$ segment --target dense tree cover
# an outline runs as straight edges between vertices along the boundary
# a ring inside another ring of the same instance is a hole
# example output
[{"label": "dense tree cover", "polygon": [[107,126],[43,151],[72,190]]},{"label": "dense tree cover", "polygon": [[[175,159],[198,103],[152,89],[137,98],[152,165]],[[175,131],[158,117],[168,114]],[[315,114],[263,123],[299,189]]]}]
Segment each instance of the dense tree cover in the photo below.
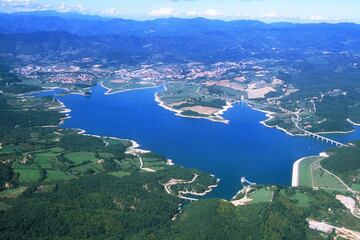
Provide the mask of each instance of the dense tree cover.
[{"label": "dense tree cover", "polygon": [[339,148],[332,150],[329,158],[324,159],[321,163],[324,168],[332,172],[337,175],[347,183],[359,182],[360,180],[359,172],[360,168],[360,144],[358,141],[356,145],[357,146],[353,146],[344,148]]},{"label": "dense tree cover", "polygon": [[[309,230],[305,218],[310,217],[322,219],[335,217],[329,215],[328,209],[343,211],[343,207],[329,194],[323,191],[314,192],[309,189],[277,189],[273,201],[269,203],[259,203],[236,207],[227,201],[216,199],[203,200],[186,205],[182,213],[176,217],[176,222],[170,220],[178,213],[177,208],[181,200],[165,193],[160,183],[165,176],[178,172],[179,176],[186,172],[176,167],[169,172],[164,171],[159,174],[134,173],[127,177],[119,178],[104,174],[99,174],[65,182],[59,183],[51,193],[39,193],[35,191],[29,192],[16,200],[12,201],[13,207],[8,210],[0,212],[0,239],[171,239],[277,239],[318,239],[319,235]],[[309,206],[300,206],[294,196],[301,191],[309,200]]]},{"label": "dense tree cover", "polygon": [[[341,70],[337,69],[339,64],[350,65],[356,60],[350,57],[345,60],[343,56],[333,55],[329,56],[325,63],[321,63],[322,57],[317,55],[312,58],[319,60],[314,63],[308,63],[306,59],[301,61],[301,63],[297,63],[294,67],[301,70],[297,73],[279,73],[278,77],[293,85],[300,90],[282,99],[282,106],[288,109],[294,110],[300,106],[295,102],[304,102],[304,99],[308,99],[316,97],[317,101],[315,102],[316,110],[314,114],[316,118],[311,122],[312,128],[308,130],[316,132],[339,131],[348,131],[353,130],[353,126],[346,119],[351,119],[356,122],[360,121],[360,101],[359,76],[360,70],[356,68],[354,69],[350,67]],[[339,90],[340,94],[331,94],[335,90]]]},{"label": "dense tree cover", "polygon": [[143,153],[143,157],[148,158],[150,158],[161,159],[162,161],[166,161],[166,158],[163,156],[153,152],[149,152],[144,154]]},{"label": "dense tree cover", "polygon": [[10,108],[12,107],[7,103],[8,99],[4,94],[0,94],[0,106],[2,111],[7,110]]},{"label": "dense tree cover", "polygon": [[9,62],[5,61],[0,64],[0,127],[0,142],[10,142],[14,143],[25,142],[25,139],[28,138],[29,130],[23,130],[25,129],[37,126],[52,125],[57,125],[59,121],[59,118],[65,116],[55,111],[46,110],[44,106],[40,104],[40,108],[33,106],[29,109],[26,107],[22,108],[18,103],[12,103],[17,100],[13,96],[5,95],[4,93],[18,94],[32,91],[41,90],[41,88],[21,83],[21,80],[14,74],[9,72],[10,70]]},{"label": "dense tree cover", "polygon": [[67,150],[68,151],[96,151],[94,152],[101,151],[111,152],[113,153],[119,158],[123,158],[124,156],[124,151],[125,151],[127,147],[129,147],[131,143],[129,142],[126,143],[125,140],[122,144],[110,145],[106,148],[104,148],[105,143],[102,139],[95,137],[90,137],[86,135],[76,134],[78,133],[69,131],[68,134],[63,135],[61,138],[60,144],[59,146]]},{"label": "dense tree cover", "polygon": [[145,239],[154,235],[158,235],[158,231],[169,226],[174,215],[178,213],[178,205],[184,201],[165,192],[161,183],[168,181],[172,177],[176,178],[191,179],[192,173],[186,169],[175,166],[154,174],[135,172],[128,176],[120,178],[105,174],[100,174],[89,176],[57,184],[52,193],[41,193],[35,192],[39,185],[33,185],[19,198],[12,201],[13,208],[0,213],[0,239],[6,239],[128,239]]},{"label": "dense tree cover", "polygon": [[59,117],[57,117],[62,115],[60,113],[58,116],[57,112],[32,110],[19,112],[8,110],[10,111],[0,111],[0,123],[2,127],[2,131],[6,131],[6,129],[13,128],[20,128],[18,127],[25,128],[35,126],[56,125],[59,121]]},{"label": "dense tree cover", "polygon": [[106,172],[114,172],[119,170],[122,168],[113,160],[115,159],[107,159],[107,161],[106,159],[102,165]]},{"label": "dense tree cover", "polygon": [[180,200],[165,193],[160,184],[156,182],[157,175],[137,173],[127,177],[119,178],[108,175],[96,175],[82,178],[64,183],[58,185],[53,193],[34,193],[29,196],[20,198],[14,202],[15,206],[9,210],[0,213],[0,239],[109,239],[128,239],[135,236],[148,234],[169,224],[172,216],[176,214]]},{"label": "dense tree cover", "polygon": [[190,110],[186,110],[181,112],[183,113],[181,114],[185,115],[199,117],[207,117],[207,115],[203,114],[201,114],[197,112]]},{"label": "dense tree cover", "polygon": [[75,133],[71,133],[69,134],[65,134],[61,139],[60,143],[60,147],[61,147],[69,151],[82,151],[95,150],[99,150],[103,148],[104,147],[104,143],[100,138],[90,137],[83,135],[82,135]]},{"label": "dense tree cover", "polygon": [[21,83],[22,82],[20,78],[14,73],[13,73],[9,70],[11,70],[10,64],[7,60],[0,57],[0,62],[1,60],[0,67],[0,90],[6,93],[11,93],[18,94],[28,92],[41,90],[42,88],[37,86],[29,85]]},{"label": "dense tree cover", "polygon": [[192,98],[191,100],[186,103],[181,104],[176,106],[176,108],[180,109],[181,108],[195,106],[203,106],[207,107],[222,108],[225,104],[226,106],[226,101],[222,99],[208,99],[196,98]]},{"label": "dense tree cover", "polygon": [[307,207],[301,207],[297,205],[298,201],[290,197],[300,190],[289,189],[284,192],[278,190],[272,203],[260,203],[237,207],[233,206],[230,202],[216,199],[196,202],[185,208],[184,213],[180,215],[174,225],[162,232],[160,236],[166,239],[243,239],[320,239],[318,234],[310,231],[307,225],[306,218],[310,216],[315,217],[316,213],[326,214],[329,207],[334,208],[342,208],[329,194],[322,192],[313,192],[308,189],[302,189],[311,200],[312,204]]},{"label": "dense tree cover", "polygon": [[317,116],[321,119],[326,119],[317,130],[321,131],[323,129],[332,129],[336,130],[337,129],[345,131],[349,131],[352,130],[352,125],[346,121],[351,116],[349,111],[351,107],[350,100],[346,96],[340,95],[342,96],[332,97],[328,96],[324,97],[322,101],[317,104]]},{"label": "dense tree cover", "polygon": [[5,189],[5,184],[7,183],[13,185],[15,184],[15,174],[11,168],[10,164],[2,163],[0,161],[0,191]]},{"label": "dense tree cover", "polygon": [[9,93],[20,94],[28,92],[32,92],[42,90],[42,88],[37,86],[30,85],[24,84],[10,84],[12,85],[3,86],[2,88],[3,92]]},{"label": "dense tree cover", "polygon": [[30,129],[25,131],[25,129],[37,126],[53,125],[57,125],[59,121],[59,118],[64,115],[57,112],[58,111],[39,110],[30,110],[24,111],[8,104],[7,101],[9,99],[0,94],[0,103],[1,107],[0,112],[0,142],[11,142],[15,143],[22,142],[26,142]]},{"label": "dense tree cover", "polygon": [[17,83],[21,82],[17,75],[10,72],[11,68],[10,69],[9,64],[5,58],[4,60],[1,56],[0,61],[1,61],[0,66],[0,86],[3,87],[10,84]]}]

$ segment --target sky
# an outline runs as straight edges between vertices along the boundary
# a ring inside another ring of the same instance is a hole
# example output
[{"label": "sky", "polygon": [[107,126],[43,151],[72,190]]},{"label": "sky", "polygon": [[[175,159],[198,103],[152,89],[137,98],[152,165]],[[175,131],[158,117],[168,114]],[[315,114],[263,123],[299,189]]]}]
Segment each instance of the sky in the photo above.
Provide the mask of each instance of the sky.
[{"label": "sky", "polygon": [[360,23],[360,0],[46,0],[0,0],[0,12],[10,12],[44,10],[54,10],[62,12],[81,12],[79,13],[144,20],[142,19],[149,19],[171,17],[180,17],[184,18],[201,17],[226,20],[243,19],[254,19],[269,22],[281,21],[304,22],[355,22]]}]

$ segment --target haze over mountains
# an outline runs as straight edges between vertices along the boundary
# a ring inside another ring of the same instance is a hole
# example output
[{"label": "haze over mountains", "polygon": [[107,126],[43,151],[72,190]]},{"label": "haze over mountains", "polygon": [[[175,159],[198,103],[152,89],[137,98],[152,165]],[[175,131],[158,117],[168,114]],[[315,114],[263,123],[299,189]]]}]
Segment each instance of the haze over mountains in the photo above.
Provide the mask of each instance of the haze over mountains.
[{"label": "haze over mountains", "polygon": [[316,49],[316,51],[351,51],[360,49],[359,39],[360,31],[360,26],[352,23],[332,24],[303,24],[281,23],[266,24],[258,21],[251,21],[243,20],[226,22],[218,20],[211,20],[202,18],[186,19],[171,18],[145,21],[139,21],[120,19],[110,19],[97,16],[88,16],[75,13],[60,13],[47,11],[27,13],[0,14],[0,53],[5,54],[39,54],[43,57],[51,57],[49,53],[56,52],[63,56],[86,55],[120,59],[126,55],[122,62],[126,64],[132,63],[166,61],[191,61],[214,62],[225,60],[235,60],[249,56],[267,58],[284,55],[299,54],[296,50]]}]

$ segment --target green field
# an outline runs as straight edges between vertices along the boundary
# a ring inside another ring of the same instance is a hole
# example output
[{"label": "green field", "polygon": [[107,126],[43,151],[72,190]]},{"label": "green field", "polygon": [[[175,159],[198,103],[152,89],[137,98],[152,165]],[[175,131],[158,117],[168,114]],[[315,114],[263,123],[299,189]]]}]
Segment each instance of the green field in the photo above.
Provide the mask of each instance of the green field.
[{"label": "green field", "polygon": [[351,187],[354,191],[360,192],[360,184],[352,184]]},{"label": "green field", "polygon": [[44,182],[49,183],[50,183],[63,180],[68,180],[76,178],[76,177],[71,175],[67,175],[65,172],[58,170],[48,170],[47,172],[47,176]]},{"label": "green field", "polygon": [[64,149],[60,147],[53,147],[55,148],[51,148],[50,151],[54,153],[60,153],[64,152]]},{"label": "green field", "polygon": [[333,191],[347,191],[346,187],[337,179],[333,176],[322,169],[315,166],[316,167],[312,167],[312,174],[313,178],[314,186],[320,188],[327,190]]},{"label": "green field", "polygon": [[78,165],[88,162],[93,162],[97,160],[95,156],[95,153],[89,152],[73,152],[65,155],[65,157],[71,161],[75,164]]},{"label": "green field", "polygon": [[108,173],[111,175],[117,177],[121,177],[128,176],[132,173],[124,171],[123,171],[116,171],[118,172],[114,172]]},{"label": "green field", "polygon": [[327,172],[322,168],[321,164],[322,157],[310,157],[303,160],[300,164],[300,180],[299,185],[302,186],[319,188],[331,191],[346,191],[346,187],[335,177]]},{"label": "green field", "polygon": [[312,180],[311,175],[310,166],[313,162],[321,159],[321,157],[309,157],[302,160],[299,167],[299,186],[313,187],[312,186]]},{"label": "green field", "polygon": [[3,153],[7,154],[5,153],[21,152],[21,147],[16,145],[10,144],[11,145],[2,146],[4,147],[0,148],[0,153],[5,154]]},{"label": "green field", "polygon": [[119,163],[119,167],[120,165],[121,169],[128,169],[135,168],[133,167],[139,168],[140,164],[138,159],[134,160],[129,158],[127,158],[125,159],[120,162]]},{"label": "green field", "polygon": [[258,190],[257,190],[249,195],[249,198],[254,199],[249,203],[255,203],[268,202],[272,202],[273,197],[274,193],[274,191],[270,189],[266,188],[262,188]]},{"label": "green field", "polygon": [[14,189],[5,190],[0,192],[0,198],[8,198],[13,199],[11,198],[16,198],[22,194],[27,188],[28,187],[18,187]]},{"label": "green field", "polygon": [[38,164],[41,168],[46,169],[54,169],[55,165],[57,161],[57,156],[60,154],[49,151],[50,152],[46,152],[35,154],[34,157],[34,163]]},{"label": "green field", "polygon": [[119,139],[108,138],[104,138],[104,140],[108,142],[111,145],[118,145],[127,146],[131,146],[131,142],[129,140]]},{"label": "green field", "polygon": [[72,168],[71,169],[71,170],[75,170],[83,174],[87,172],[91,169],[95,173],[103,172],[104,170],[103,166],[101,165],[103,164],[93,163],[90,163],[86,164]]},{"label": "green field", "polygon": [[36,169],[17,169],[16,168],[15,173],[19,174],[19,182],[22,183],[30,183],[35,182],[39,179],[41,175],[40,176],[40,171]]},{"label": "green field", "polygon": [[41,185],[37,187],[36,192],[37,193],[48,193],[53,191],[56,185]]},{"label": "green field", "polygon": [[111,93],[112,92],[127,90],[138,89],[149,87],[154,87],[155,85],[151,83],[144,84],[140,83],[139,83],[135,80],[131,82],[121,83],[115,83],[110,81],[106,81],[106,83],[104,83],[105,86],[112,89]]},{"label": "green field", "polygon": [[242,96],[246,96],[248,94],[245,92],[241,91],[226,87],[220,86],[211,86],[207,88],[210,94],[218,94],[224,97],[232,99],[241,99]]},{"label": "green field", "polygon": [[150,168],[156,171],[163,170],[166,165],[166,163],[162,161],[161,161],[157,158],[152,158],[142,157],[145,169],[146,168]]},{"label": "green field", "polygon": [[171,104],[177,102],[182,101],[186,99],[193,98],[200,98],[201,96],[197,91],[199,86],[180,83],[175,83],[173,84],[168,84],[167,86],[167,90],[162,92],[159,92],[159,96],[163,102],[164,101],[167,104]]},{"label": "green field", "polygon": [[0,202],[0,212],[2,210],[6,210],[12,207],[13,206],[2,202]]},{"label": "green field", "polygon": [[39,170],[40,168],[35,164],[22,164],[17,161],[16,161],[12,163],[12,168],[15,169],[30,169]]},{"label": "green field", "polygon": [[292,200],[296,200],[297,201],[297,205],[300,207],[309,207],[310,205],[310,198],[309,196],[305,194],[300,192],[296,192],[296,194],[295,195],[290,197]]},{"label": "green field", "polygon": [[99,156],[102,158],[107,159],[115,157],[114,156],[114,154],[110,153],[99,153]]},{"label": "green field", "polygon": [[322,166],[342,179],[345,183],[356,191],[360,190],[359,186],[360,184],[360,142],[353,142],[350,147],[344,148],[340,148],[334,149],[330,151],[330,157],[326,159],[322,162]]}]

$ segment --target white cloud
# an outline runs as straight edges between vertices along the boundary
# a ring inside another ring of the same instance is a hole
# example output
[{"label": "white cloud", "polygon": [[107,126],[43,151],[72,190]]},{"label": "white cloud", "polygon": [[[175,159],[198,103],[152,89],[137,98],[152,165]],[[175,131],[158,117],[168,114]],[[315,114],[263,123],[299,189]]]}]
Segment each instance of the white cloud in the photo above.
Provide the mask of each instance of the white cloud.
[{"label": "white cloud", "polygon": [[185,11],[185,16],[190,17],[194,17],[199,16],[199,13],[195,11],[187,11],[186,13]]},{"label": "white cloud", "polygon": [[255,19],[261,19],[267,21],[267,20],[271,22],[278,21],[301,22],[314,22],[327,21],[325,22],[339,21],[335,19],[329,19],[323,16],[303,16],[285,15],[281,15],[274,11],[271,12],[267,13],[260,16],[261,17],[253,16],[250,18]]},{"label": "white cloud", "polygon": [[48,9],[50,6],[49,4],[45,4],[37,3],[36,1],[32,0],[0,0],[0,9],[3,11],[9,12],[22,11],[27,11],[44,10]]},{"label": "white cloud", "polygon": [[165,7],[167,8],[162,8],[153,10],[148,13],[148,16],[153,17],[172,17],[170,16],[179,17],[191,17],[189,18],[197,17],[201,17],[214,18],[218,17],[223,16],[220,12],[214,9],[208,9],[203,12],[198,12],[193,10],[185,11],[178,11],[172,8],[169,8]]},{"label": "white cloud", "polygon": [[82,4],[70,5],[63,2],[63,3],[60,4],[58,8],[58,11],[63,12],[83,12],[81,13],[85,12],[85,8]]},{"label": "white cloud", "polygon": [[31,0],[2,0],[0,1],[1,5],[8,6],[24,6],[33,4],[33,1]]},{"label": "white cloud", "polygon": [[223,15],[218,11],[214,9],[208,9],[202,14],[206,17],[211,17],[209,18],[216,17]]},{"label": "white cloud", "polygon": [[[228,13],[220,12],[216,9],[210,8],[204,11],[192,9],[182,10],[169,7],[162,7],[164,8],[155,9],[147,13],[139,13],[127,16],[125,17],[139,19],[169,17],[181,17],[190,18],[197,17],[216,18],[228,20],[243,19],[256,19],[268,22],[282,21],[301,22],[329,22],[350,21],[352,20],[342,20],[319,15],[301,16],[287,15],[274,11],[270,11],[263,14],[253,15],[238,12]],[[98,14],[108,16],[115,16],[124,17],[124,10],[120,10],[116,8],[106,8],[95,10],[86,9],[84,6],[87,1],[83,1],[84,5],[80,4],[72,4],[71,1],[65,0],[60,4],[56,4],[50,0],[47,4],[42,3],[38,0],[0,0],[0,12],[20,12],[31,11],[52,10],[56,10],[62,12],[80,12],[84,14]],[[190,0],[168,0],[171,1],[192,1]],[[243,1],[256,1],[254,0],[240,0]]]},{"label": "white cloud", "polygon": [[172,8],[164,7],[165,8],[156,9],[149,12],[148,15],[149,15],[153,17],[165,17],[172,16],[176,15],[176,11]]},{"label": "white cloud", "polygon": [[120,11],[116,8],[107,8],[109,9],[105,9],[101,11],[101,14],[108,16],[115,16],[120,15]]},{"label": "white cloud", "polygon": [[262,15],[261,17],[264,18],[277,18],[280,16],[274,11],[267,13]]},{"label": "white cloud", "polygon": [[62,12],[78,12],[85,13],[86,11],[85,7],[81,4],[67,4],[64,2],[57,6],[48,4],[39,3],[38,1],[34,0],[0,0],[0,10],[6,12],[33,11],[52,10],[56,10]]},{"label": "white cloud", "polygon": [[322,21],[327,20],[325,17],[321,16],[312,16],[308,18],[310,19],[308,20],[315,21]]}]

